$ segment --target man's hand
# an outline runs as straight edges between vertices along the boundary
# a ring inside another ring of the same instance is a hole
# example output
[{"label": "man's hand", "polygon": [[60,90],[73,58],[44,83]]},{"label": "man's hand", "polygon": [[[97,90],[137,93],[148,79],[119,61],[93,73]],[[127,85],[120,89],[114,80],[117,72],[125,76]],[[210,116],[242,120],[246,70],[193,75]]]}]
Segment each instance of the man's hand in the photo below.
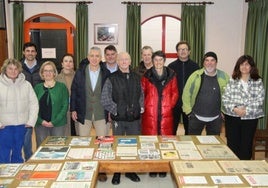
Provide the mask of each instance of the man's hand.
[{"label": "man's hand", "polygon": [[73,114],[71,114],[72,116],[73,121],[77,122],[78,117],[77,116],[77,112],[75,111],[70,112]]}]

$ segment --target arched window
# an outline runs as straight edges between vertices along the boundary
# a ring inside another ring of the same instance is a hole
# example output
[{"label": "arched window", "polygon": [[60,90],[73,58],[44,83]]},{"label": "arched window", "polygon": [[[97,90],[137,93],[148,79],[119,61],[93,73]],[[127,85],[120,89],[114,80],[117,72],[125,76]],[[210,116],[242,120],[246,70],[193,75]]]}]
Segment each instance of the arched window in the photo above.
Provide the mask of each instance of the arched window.
[{"label": "arched window", "polygon": [[166,64],[168,64],[177,58],[177,55],[175,47],[176,45],[180,40],[180,25],[181,23],[179,18],[169,15],[158,15],[147,19],[144,22],[143,20],[141,28],[142,34],[142,46],[147,45],[151,46],[152,47],[154,51],[159,50],[161,50],[166,53],[167,59]]}]

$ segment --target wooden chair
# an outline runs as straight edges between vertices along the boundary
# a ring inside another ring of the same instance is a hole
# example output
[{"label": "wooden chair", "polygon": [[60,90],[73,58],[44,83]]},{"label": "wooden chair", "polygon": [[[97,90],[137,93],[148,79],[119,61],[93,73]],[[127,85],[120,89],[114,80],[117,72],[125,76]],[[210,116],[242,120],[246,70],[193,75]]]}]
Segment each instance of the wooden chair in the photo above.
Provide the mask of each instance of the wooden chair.
[{"label": "wooden chair", "polygon": [[258,129],[256,130],[255,135],[253,141],[252,154],[252,158],[254,161],[255,157],[256,152],[265,152],[265,158],[267,158],[268,156],[268,129],[266,126],[266,129]]}]

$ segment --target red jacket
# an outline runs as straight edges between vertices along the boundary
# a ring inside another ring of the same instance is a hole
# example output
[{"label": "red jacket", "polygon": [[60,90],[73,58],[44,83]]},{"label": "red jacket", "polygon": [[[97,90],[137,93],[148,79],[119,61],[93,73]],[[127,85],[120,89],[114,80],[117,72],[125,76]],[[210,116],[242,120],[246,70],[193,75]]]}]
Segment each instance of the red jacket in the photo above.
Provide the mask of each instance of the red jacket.
[{"label": "red jacket", "polygon": [[159,94],[157,84],[157,80],[153,74],[152,68],[147,71],[142,78],[142,88],[144,92],[144,112],[142,116],[142,135],[173,135],[173,109],[177,102],[179,95],[178,86],[177,84],[176,73],[172,70],[170,68],[164,67],[166,70],[166,75],[163,84],[163,88],[164,89],[160,90],[161,94]]}]

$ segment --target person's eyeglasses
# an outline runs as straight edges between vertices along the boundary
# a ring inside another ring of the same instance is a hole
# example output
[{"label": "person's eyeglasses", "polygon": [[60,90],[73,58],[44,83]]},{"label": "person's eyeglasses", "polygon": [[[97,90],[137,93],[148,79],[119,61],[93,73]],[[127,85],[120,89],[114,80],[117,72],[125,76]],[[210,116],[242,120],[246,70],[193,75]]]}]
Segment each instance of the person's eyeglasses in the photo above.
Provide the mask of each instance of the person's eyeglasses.
[{"label": "person's eyeglasses", "polygon": [[54,70],[43,70],[44,73],[54,73]]}]

